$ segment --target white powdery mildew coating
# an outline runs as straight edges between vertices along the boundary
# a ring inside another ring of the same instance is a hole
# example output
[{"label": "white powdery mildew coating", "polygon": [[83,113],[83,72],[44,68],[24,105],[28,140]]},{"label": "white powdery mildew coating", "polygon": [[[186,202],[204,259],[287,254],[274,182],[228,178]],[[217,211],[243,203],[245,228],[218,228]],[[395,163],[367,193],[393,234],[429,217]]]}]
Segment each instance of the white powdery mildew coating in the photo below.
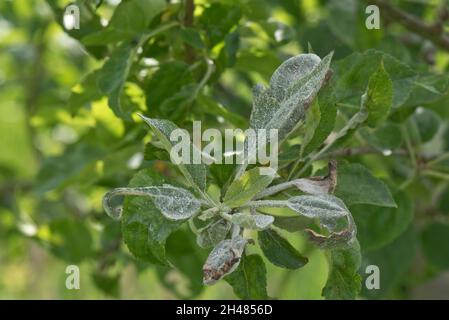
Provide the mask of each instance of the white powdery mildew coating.
[{"label": "white powdery mildew coating", "polygon": [[[179,128],[172,122],[168,120],[162,119],[153,119],[140,115],[140,116],[152,129],[156,135],[161,141],[165,148],[168,153],[174,144],[174,142],[170,141],[170,136],[173,131]],[[180,167],[181,171],[187,179],[194,187],[198,186],[199,189],[204,190],[206,186],[206,167],[202,164],[180,164],[179,169]],[[190,148],[195,148],[194,144],[190,143]]]},{"label": "white powdery mildew coating", "polygon": [[299,213],[300,214],[310,218],[318,218],[322,219],[329,218],[336,218],[346,216],[350,214],[344,203],[339,199],[331,195],[304,195],[291,198],[288,200],[287,204],[289,208]]},{"label": "white powdery mildew coating", "polygon": [[248,241],[239,235],[237,235],[231,239],[227,239],[220,242],[210,253],[203,267],[203,281],[207,286],[215,283],[228,274],[232,273],[238,266],[246,245]]},{"label": "white powdery mildew coating", "polygon": [[312,72],[315,67],[320,63],[321,59],[317,55],[313,54],[303,54],[291,58],[287,60],[274,72],[270,81],[270,87],[274,90],[276,98],[279,100],[283,100],[288,88],[297,81],[303,78]]},{"label": "white powdery mildew coating", "polygon": [[149,195],[151,196],[156,207],[160,210],[163,215],[172,220],[180,220],[189,218],[199,211],[200,207],[200,203],[189,191],[166,184],[162,186],[154,187],[145,187],[150,191]]},{"label": "white powdery mildew coating", "polygon": [[262,86],[256,86],[253,91],[254,96],[253,111],[251,115],[250,123],[252,128],[280,129],[279,138],[284,139],[293,129],[304,116],[307,109],[321,88],[325,81],[332,55],[328,56],[322,60],[317,56],[313,54],[303,54],[289,59],[278,68],[273,75],[268,89],[264,90]]},{"label": "white powdery mildew coating", "polygon": [[298,179],[293,181],[294,185],[300,190],[305,193],[315,195],[328,194],[330,189],[330,186],[329,181],[325,180],[320,181],[316,180],[312,180],[305,178],[301,178],[303,179]]},{"label": "white powdery mildew coating", "polygon": [[189,218],[199,211],[201,204],[190,192],[184,189],[165,184],[161,186],[138,187],[130,188],[117,188],[107,193],[103,200],[103,205],[108,215],[115,219],[120,219],[122,211],[121,208],[113,208],[110,204],[111,199],[117,196],[146,196],[151,197],[156,208],[160,210],[165,217],[171,220],[181,220]]},{"label": "white powdery mildew coating", "polygon": [[232,222],[244,228],[255,230],[263,230],[269,227],[274,221],[274,217],[268,215],[258,214],[235,213],[231,217],[231,222]]},{"label": "white powdery mildew coating", "polygon": [[221,241],[225,239],[231,228],[231,223],[224,219],[220,219],[214,222],[213,222],[203,229],[200,232],[197,237],[197,243],[200,247],[204,248],[211,247],[217,245]]}]

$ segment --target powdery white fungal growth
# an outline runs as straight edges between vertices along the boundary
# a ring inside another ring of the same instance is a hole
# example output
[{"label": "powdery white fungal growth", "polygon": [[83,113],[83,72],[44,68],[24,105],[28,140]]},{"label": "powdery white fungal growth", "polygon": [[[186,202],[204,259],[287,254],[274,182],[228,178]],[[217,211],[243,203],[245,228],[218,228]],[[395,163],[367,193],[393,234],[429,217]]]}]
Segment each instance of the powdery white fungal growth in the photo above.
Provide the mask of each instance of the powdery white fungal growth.
[{"label": "powdery white fungal growth", "polygon": [[332,54],[328,55],[322,60],[317,56],[313,54],[304,54],[291,58],[283,63],[275,72],[272,77],[270,83],[270,87],[265,90],[260,85],[255,87],[253,91],[254,97],[253,108],[250,121],[251,128],[270,129],[279,129],[279,139],[282,140],[290,133],[303,118],[308,108],[321,88],[326,82],[328,78],[330,70],[329,70]]},{"label": "powdery white fungal growth", "polygon": [[203,283],[206,285],[212,285],[228,274],[232,273],[238,266],[248,240],[238,235],[231,239],[227,239],[220,242],[210,253],[203,267]]},{"label": "powdery white fungal growth", "polygon": [[287,202],[287,206],[291,209],[306,217],[323,219],[324,218],[334,218],[343,217],[349,215],[349,211],[346,206],[341,200],[334,196],[330,195],[304,195],[290,198]]},{"label": "powdery white fungal growth", "polygon": [[189,218],[199,211],[201,204],[188,190],[170,185],[165,184],[161,186],[140,187],[132,188],[118,188],[111,191],[106,194],[103,200],[103,206],[108,215],[115,219],[120,219],[122,210],[121,208],[115,208],[110,205],[110,202],[113,197],[120,196],[148,196],[152,198],[154,204],[167,219],[174,220],[183,220]]},{"label": "powdery white fungal growth", "polygon": [[255,230],[263,230],[269,227],[274,221],[274,217],[272,216],[260,214],[253,214],[241,213],[239,212],[229,216],[231,222],[240,226],[244,228]]},{"label": "powdery white fungal growth", "polygon": [[[346,227],[341,230],[337,231],[333,231],[327,236],[318,233],[313,230],[309,229],[305,229],[305,231],[308,235],[310,240],[320,247],[322,249],[332,249],[350,246],[356,238],[357,230],[356,225],[353,219],[352,215],[348,214],[346,217],[347,223]],[[322,223],[328,230],[335,228],[335,225],[329,226],[331,225]]]}]

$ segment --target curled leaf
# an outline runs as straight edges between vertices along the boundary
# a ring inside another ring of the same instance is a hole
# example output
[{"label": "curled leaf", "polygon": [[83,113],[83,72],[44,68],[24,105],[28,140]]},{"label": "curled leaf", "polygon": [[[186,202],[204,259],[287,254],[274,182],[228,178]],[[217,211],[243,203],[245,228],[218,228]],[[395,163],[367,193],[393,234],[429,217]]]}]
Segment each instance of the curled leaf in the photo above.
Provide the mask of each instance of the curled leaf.
[{"label": "curled leaf", "polygon": [[228,274],[232,273],[238,266],[248,240],[238,235],[231,239],[227,239],[220,242],[210,253],[203,267],[203,283],[206,285],[212,285]]},{"label": "curled leaf", "polygon": [[[315,243],[321,248],[332,248],[351,243],[356,236],[356,226],[352,216],[345,204],[337,197],[330,195],[319,195],[307,196],[299,196],[291,198],[287,201],[287,206],[300,214],[309,218],[317,218],[322,226],[330,232],[329,236],[320,234],[310,229],[305,230],[311,241]],[[343,221],[345,227],[341,227]]]},{"label": "curled leaf", "polygon": [[330,160],[328,166],[329,170],[328,175],[324,176],[319,176],[306,178],[296,179],[291,182],[300,190],[305,193],[316,195],[325,194],[332,194],[337,184],[337,162],[334,160]]},{"label": "curled leaf", "polygon": [[103,199],[103,206],[107,214],[112,218],[117,220],[121,218],[121,208],[115,208],[110,205],[111,199],[117,196],[125,196],[129,195],[140,196],[148,196],[152,198],[154,204],[167,219],[174,220],[183,220],[189,218],[199,211],[201,204],[188,190],[170,185],[165,184],[161,186],[140,187],[130,188],[118,188],[111,191],[106,194]]},{"label": "curled leaf", "polygon": [[296,187],[302,192],[314,195],[328,194],[333,193],[337,183],[337,163],[335,160],[331,160],[328,165],[329,169],[328,175],[324,176],[318,176],[298,179],[278,184],[271,187],[265,189],[256,195],[253,199],[260,199],[283,191],[292,187]]},{"label": "curled leaf", "polygon": [[340,231],[331,232],[329,236],[322,235],[310,229],[305,229],[309,239],[322,249],[333,249],[338,248],[345,247],[351,244],[356,237],[357,229],[352,217],[349,213],[347,216],[347,227]]}]

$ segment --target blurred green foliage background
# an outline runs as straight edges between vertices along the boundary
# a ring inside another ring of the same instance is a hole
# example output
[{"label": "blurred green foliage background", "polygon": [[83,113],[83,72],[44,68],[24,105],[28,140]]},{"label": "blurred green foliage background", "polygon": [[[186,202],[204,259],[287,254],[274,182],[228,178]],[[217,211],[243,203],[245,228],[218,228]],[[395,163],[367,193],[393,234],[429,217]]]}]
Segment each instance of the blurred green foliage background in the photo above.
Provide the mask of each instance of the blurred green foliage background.
[{"label": "blurred green foliage background", "polygon": [[[101,204],[102,195],[111,188],[126,185],[138,168],[155,166],[158,171],[169,170],[144,157],[146,128],[120,119],[109,109],[107,99],[78,85],[86,74],[102,65],[103,47],[83,45],[75,39],[81,35],[66,33],[60,24],[62,17],[55,8],[62,8],[70,2],[55,0],[2,0],[0,7],[0,299],[72,299],[121,298],[168,299],[193,296],[199,299],[217,299],[234,298],[231,287],[224,281],[205,290],[199,289],[187,279],[198,279],[197,261],[193,261],[185,271],[165,270],[136,262],[128,253],[120,238],[120,228],[104,214]],[[449,54],[409,35],[409,45],[398,44],[396,35],[404,33],[404,29],[390,21],[389,28],[368,32],[364,26],[364,15],[351,10],[351,5],[363,1],[283,0],[206,1],[197,0],[195,14],[200,22],[199,31],[210,41],[205,45],[217,64],[213,97],[236,115],[233,121],[244,124],[251,110],[251,87],[258,82],[266,83],[275,68],[288,57],[308,50],[308,44],[321,57],[335,49],[334,61],[340,59],[355,51],[378,48],[407,63],[426,63],[426,59],[433,59],[431,69],[440,72],[448,71]],[[323,252],[313,248],[300,234],[288,234],[289,240],[310,258],[309,264],[295,272],[280,269],[268,264],[268,291],[277,297],[288,299],[321,299],[321,290],[327,279],[328,266]],[[433,267],[422,269],[420,255],[413,252],[406,259],[380,297],[405,298],[434,296],[449,298],[449,279]],[[167,39],[162,37],[147,48],[146,57],[139,67],[143,79],[151,71],[152,57],[167,61],[189,59],[183,56],[185,43],[201,52],[205,46],[195,33],[172,32]],[[130,85],[125,88],[129,102],[125,105],[133,110],[146,110],[145,96],[149,93],[159,96],[161,102],[178,91],[178,73],[171,78],[154,78],[144,82],[149,88]],[[440,212],[448,213],[447,183],[427,188],[424,183],[412,187],[418,211],[427,209],[426,203],[436,201]],[[427,21],[433,19],[433,13],[444,1],[393,1],[398,5]],[[67,290],[65,267],[75,263],[81,267],[81,290]],[[179,259],[187,259],[191,240],[181,229],[167,245],[175,247],[182,241],[186,248],[176,247]],[[77,1],[86,4],[104,19],[110,18],[117,1],[105,1],[96,9],[97,1]],[[448,119],[449,101],[446,96],[431,108],[442,119]],[[376,159],[365,159],[365,163],[378,175],[385,176],[389,174]],[[182,17],[182,3],[172,0],[171,16]],[[204,9],[213,4],[221,6],[210,16],[201,16]],[[187,122],[196,116],[186,113],[177,122]],[[73,97],[72,91],[88,93],[77,101]],[[420,241],[405,234],[398,242]],[[94,26],[81,20],[81,31]],[[436,276],[441,277],[435,285],[428,283]],[[410,273],[411,261],[417,259]],[[200,117],[209,118],[205,110]],[[199,252],[197,257],[204,257],[204,252]]]}]

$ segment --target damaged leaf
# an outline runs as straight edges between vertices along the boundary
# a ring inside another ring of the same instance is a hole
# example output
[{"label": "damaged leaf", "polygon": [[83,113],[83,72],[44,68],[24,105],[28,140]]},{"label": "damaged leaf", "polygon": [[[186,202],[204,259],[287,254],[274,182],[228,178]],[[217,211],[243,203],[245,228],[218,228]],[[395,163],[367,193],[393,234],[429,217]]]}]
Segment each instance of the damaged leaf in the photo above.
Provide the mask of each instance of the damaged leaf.
[{"label": "damaged leaf", "polygon": [[228,274],[232,273],[238,266],[248,240],[238,235],[230,239],[221,241],[210,253],[203,267],[203,283],[206,285],[212,285]]},{"label": "damaged leaf", "polygon": [[319,176],[315,177],[304,178],[293,180],[292,183],[302,192],[314,195],[329,194],[333,193],[335,188],[337,184],[337,163],[335,160],[331,160],[328,165],[329,170],[329,174],[323,177]]}]

